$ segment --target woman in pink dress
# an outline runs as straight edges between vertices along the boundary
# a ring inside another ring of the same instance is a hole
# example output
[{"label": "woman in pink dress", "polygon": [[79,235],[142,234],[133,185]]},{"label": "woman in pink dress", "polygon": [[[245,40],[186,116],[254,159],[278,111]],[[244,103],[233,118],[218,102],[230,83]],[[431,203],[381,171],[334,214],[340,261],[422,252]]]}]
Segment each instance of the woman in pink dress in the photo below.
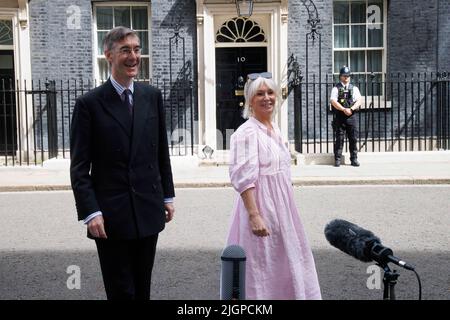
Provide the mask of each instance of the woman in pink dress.
[{"label": "woman in pink dress", "polygon": [[229,171],[232,185],[239,194],[235,203],[227,245],[236,244],[244,248],[246,255],[246,299],[322,299],[313,257],[294,199],[290,173],[290,164],[291,160],[289,150],[282,140],[279,128],[272,120],[274,115],[278,89],[269,72],[249,75],[244,90],[246,103],[243,116],[249,119],[231,136]]}]

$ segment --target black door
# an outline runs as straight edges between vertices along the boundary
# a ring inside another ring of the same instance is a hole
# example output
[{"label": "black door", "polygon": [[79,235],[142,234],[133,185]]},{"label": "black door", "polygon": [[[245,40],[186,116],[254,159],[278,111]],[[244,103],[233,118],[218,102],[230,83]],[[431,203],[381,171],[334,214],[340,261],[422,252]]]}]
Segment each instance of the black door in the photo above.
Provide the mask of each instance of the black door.
[{"label": "black door", "polygon": [[16,125],[15,90],[14,89],[15,85],[13,51],[11,50],[7,50],[3,51],[0,51],[0,154],[5,155],[12,155],[17,149]]},{"label": "black door", "polygon": [[[244,101],[243,90],[247,74],[251,73],[267,71],[267,47],[242,47],[240,48],[216,48],[216,106],[217,128],[221,133],[217,138],[217,145],[218,149],[230,149],[227,141],[227,129],[228,130],[235,130],[245,121],[242,116]],[[230,131],[228,135],[229,140]]]}]

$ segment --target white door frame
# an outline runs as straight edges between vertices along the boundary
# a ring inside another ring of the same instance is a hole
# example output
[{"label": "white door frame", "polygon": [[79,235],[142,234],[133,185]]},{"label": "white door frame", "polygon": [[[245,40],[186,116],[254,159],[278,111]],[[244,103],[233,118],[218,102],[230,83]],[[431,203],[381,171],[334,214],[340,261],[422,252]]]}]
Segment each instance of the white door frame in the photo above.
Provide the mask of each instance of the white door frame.
[{"label": "white door frame", "polygon": [[[215,19],[220,17],[222,21],[224,16],[229,16],[230,19],[236,16],[236,8],[233,3],[227,4],[204,4],[202,0],[197,0],[198,63],[198,74],[199,118],[198,129],[199,135],[199,145],[208,145],[216,151],[217,147],[216,108],[215,50],[216,46],[215,39]],[[268,58],[267,64],[269,69],[272,73],[275,81],[281,86],[286,77],[287,71],[285,66],[288,57],[287,44],[287,0],[281,2],[267,3],[256,3],[254,7],[253,14],[250,18],[257,21],[266,16],[268,20],[268,27],[264,30],[267,38]],[[288,138],[287,117],[287,100],[279,100],[279,111],[276,117],[276,121],[280,127],[284,139]],[[236,43],[236,47],[241,46]]]},{"label": "white door frame", "polygon": [[30,33],[28,19],[28,3],[21,0],[18,0],[19,8],[4,8],[0,7],[0,20],[11,20],[13,29],[13,46],[9,49],[14,51],[14,59],[15,79],[23,82],[23,80],[31,81],[31,62]]},{"label": "white door frame", "polygon": [[[28,90],[30,89],[32,77],[31,66],[31,51],[28,2],[27,0],[17,0],[18,8],[6,8],[0,7],[0,19],[5,20],[12,20],[13,44],[10,49],[14,51],[14,59],[15,81],[19,84],[19,88],[24,89],[23,86],[26,80]],[[22,153],[22,160],[26,152],[26,145],[25,141],[33,141],[32,120],[32,105],[31,96],[26,94],[22,89],[16,102],[16,108],[21,108],[21,110],[16,110],[17,120],[17,129],[20,134],[18,137],[22,142],[22,150],[17,150]],[[29,107],[25,113],[25,106]],[[28,128],[25,126],[28,122]],[[28,120],[26,116],[28,114]]]}]

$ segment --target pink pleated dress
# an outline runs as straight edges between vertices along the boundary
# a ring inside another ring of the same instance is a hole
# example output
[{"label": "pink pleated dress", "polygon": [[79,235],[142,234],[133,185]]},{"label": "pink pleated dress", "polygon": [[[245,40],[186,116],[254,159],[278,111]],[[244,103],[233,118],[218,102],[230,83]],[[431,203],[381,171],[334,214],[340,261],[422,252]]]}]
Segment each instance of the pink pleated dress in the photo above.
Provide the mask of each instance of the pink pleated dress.
[{"label": "pink pleated dress", "polygon": [[[321,299],[321,294],[313,256],[294,200],[290,169],[290,154],[288,148],[282,141],[280,131],[276,124],[272,123],[274,129],[272,135],[263,124],[251,116],[231,137],[230,156],[230,166],[229,171],[232,185],[238,193],[232,216],[232,221],[227,240],[227,245],[237,244],[243,247],[246,253],[246,299],[266,299],[270,300],[281,299],[289,300],[294,299]],[[270,232],[269,237],[259,237],[253,234],[250,227],[248,214],[240,194],[251,187],[255,187],[255,195],[258,208]]]}]

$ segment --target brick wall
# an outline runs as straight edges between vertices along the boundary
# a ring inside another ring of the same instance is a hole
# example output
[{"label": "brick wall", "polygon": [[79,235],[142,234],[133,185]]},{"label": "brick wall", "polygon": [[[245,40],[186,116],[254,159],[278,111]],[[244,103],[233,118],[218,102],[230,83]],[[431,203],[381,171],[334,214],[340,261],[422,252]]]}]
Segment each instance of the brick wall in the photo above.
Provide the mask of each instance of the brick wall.
[{"label": "brick wall", "polygon": [[[154,78],[170,79],[170,71],[169,40],[174,34],[176,24],[180,25],[179,35],[184,38],[185,44],[185,58],[186,62],[191,64],[192,71],[196,71],[197,48],[196,37],[196,7],[195,0],[156,0],[152,2],[152,23],[153,65],[153,74]],[[179,40],[177,48],[175,41],[172,41],[172,78],[175,78],[182,67],[183,55],[181,39]]]},{"label": "brick wall", "polygon": [[[30,18],[32,61],[32,71],[34,79],[53,78],[58,79],[93,78],[93,70],[92,51],[94,47],[92,36],[92,6],[90,0],[61,0],[55,1],[35,0],[30,2]],[[195,0],[153,0],[151,4],[153,78],[169,78],[169,38],[173,36],[176,23],[180,24],[180,34],[185,40],[185,47],[186,61],[191,63],[192,70],[196,70],[196,25]],[[181,42],[179,42],[178,51],[175,45],[172,51],[173,74],[176,76],[182,65],[182,49]],[[77,6],[80,10],[80,24],[78,29],[71,29],[67,22],[71,15],[67,11],[72,6]]]},{"label": "brick wall", "polygon": [[450,2],[447,0],[440,0],[439,7],[439,37],[438,35],[439,42],[439,62],[438,60],[439,69],[443,71],[450,71],[450,10]]},{"label": "brick wall", "polygon": [[416,0],[391,0],[388,6],[388,27],[387,31],[388,37],[387,41],[388,43],[387,52],[388,60],[387,64],[389,72],[395,73],[399,72],[403,73],[420,72],[435,72],[437,65],[436,61],[437,47],[437,0],[424,1]]},{"label": "brick wall", "polygon": [[[318,77],[320,71],[323,77],[332,72],[332,20],[333,4],[331,0],[316,0],[314,2],[317,8],[322,28],[318,30],[321,37],[321,68],[319,71],[319,41],[317,38],[313,43],[312,39],[308,39],[308,46],[306,45],[307,35],[310,31],[310,27],[307,21],[309,16],[307,9],[300,1],[289,1],[288,49],[289,54],[293,54],[297,57],[303,77],[303,81],[306,81],[306,73],[308,68],[309,79],[313,81],[313,77]],[[289,139],[294,140],[294,100],[292,94],[289,99],[289,114],[288,118],[289,134]],[[316,117],[320,114],[324,119],[326,116],[326,108],[317,108]],[[309,92],[309,97],[312,101],[313,95],[313,89],[311,86]],[[312,119],[313,113],[308,114],[309,119]],[[325,102],[323,97],[321,105],[325,106]],[[304,119],[307,116],[305,112]],[[325,96],[324,92],[321,96]],[[316,103],[319,103],[318,98]]]},{"label": "brick wall", "polygon": [[[30,20],[33,79],[93,79],[92,42],[92,5],[90,0],[61,0],[57,1],[33,0],[30,4]],[[450,70],[450,2],[446,0],[389,0],[387,8],[387,72],[398,73],[435,72],[437,67],[441,70]],[[152,62],[152,77],[160,81],[169,79],[176,80],[181,70],[186,66],[191,70],[193,83],[197,82],[196,19],[195,0],[152,0],[151,4]],[[306,75],[306,35],[309,31],[307,10],[301,1],[289,1],[288,50],[297,57],[303,75]],[[321,51],[321,75],[332,73],[332,22],[333,0],[314,0],[323,28],[319,30],[322,42]],[[310,76],[319,74],[319,47],[317,38],[314,43],[310,40],[308,47],[308,69]],[[181,38],[178,43],[172,42],[172,63],[170,63],[169,38],[173,36],[176,24],[180,24],[180,35],[185,41],[185,60],[187,65],[183,66],[183,55]],[[70,15],[67,11],[71,5],[78,6],[81,14],[79,28],[71,29],[67,22]],[[292,94],[289,98],[289,138],[293,139],[294,124],[293,109],[293,99]],[[322,103],[316,110],[324,118],[326,117],[327,95],[323,93]],[[311,111],[308,117],[314,117]],[[323,128],[328,124],[322,123]],[[198,99],[195,93],[194,100]]]},{"label": "brick wall", "polygon": [[[92,39],[91,20],[92,14],[90,1],[82,0],[61,0],[57,1],[35,0],[29,3],[32,70],[33,79],[43,79],[47,78],[52,79],[88,79],[92,78],[93,71],[92,60]],[[74,11],[67,12],[71,6],[77,6],[80,11],[80,24],[72,24],[73,20],[70,19]],[[72,25],[77,26],[77,28],[71,28]]]},{"label": "brick wall", "polygon": [[[435,72],[438,66],[441,71],[450,70],[450,36],[450,4],[447,0],[432,0],[428,1],[412,0],[387,0],[387,30],[386,59],[388,73],[414,73]],[[305,38],[308,28],[307,21],[308,17],[306,7],[299,1],[289,1],[289,52],[297,55],[304,77],[306,70],[306,51]],[[332,73],[332,24],[333,0],[315,0],[321,23],[323,28],[319,31],[322,36],[322,75]],[[304,107],[303,118],[312,123],[320,116],[326,120],[327,100],[327,94],[322,91],[322,105],[318,102],[319,93],[316,88],[316,102],[313,104],[313,88],[310,86],[309,95],[308,115]],[[309,49],[308,67],[310,75],[319,75],[318,58],[318,45]],[[293,99],[292,94],[289,99],[289,138],[294,140],[294,120]],[[322,121],[321,125],[317,122],[316,130],[321,126],[324,131],[329,123]],[[389,123],[391,115],[397,124],[398,116],[395,112],[387,115]],[[437,27],[438,1],[439,1],[439,29]],[[375,112],[375,127],[377,127],[378,112]],[[303,91],[303,101],[305,106],[306,91]],[[316,113],[311,112],[316,104]],[[423,123],[416,123],[419,128]],[[439,30],[439,39],[436,33]]]},{"label": "brick wall", "polygon": [[[71,81],[67,88],[66,80],[77,80],[79,89],[81,78],[86,82],[94,79],[93,51],[95,47],[92,35],[92,26],[93,16],[91,0],[61,0],[55,1],[35,0],[30,2],[30,19],[32,62],[32,75],[37,84],[37,80],[53,79],[57,80],[57,90],[62,79],[64,89],[70,89],[71,93],[58,94],[58,104],[63,104],[64,111],[64,134],[67,140],[69,124],[69,116],[75,99],[82,91],[75,92],[75,82]],[[151,2],[152,68],[153,78],[158,80],[161,88],[163,79],[170,80],[169,38],[173,36],[176,23],[180,23],[180,35],[185,41],[185,61],[190,67],[193,83],[196,83],[196,76],[193,72],[197,70],[196,63],[196,27],[195,0],[155,0]],[[182,43],[180,39],[177,46],[173,42],[172,59],[172,79],[174,82],[183,66],[183,58]],[[176,124],[184,119],[175,116],[172,121]],[[79,21],[72,19],[79,10]],[[58,113],[61,118],[61,107],[58,107]],[[44,113],[43,124],[45,126],[46,117]],[[38,102],[45,105],[45,99]],[[59,140],[62,141],[62,132]],[[42,88],[46,87],[42,82]],[[151,1],[140,1],[149,3]]]}]

